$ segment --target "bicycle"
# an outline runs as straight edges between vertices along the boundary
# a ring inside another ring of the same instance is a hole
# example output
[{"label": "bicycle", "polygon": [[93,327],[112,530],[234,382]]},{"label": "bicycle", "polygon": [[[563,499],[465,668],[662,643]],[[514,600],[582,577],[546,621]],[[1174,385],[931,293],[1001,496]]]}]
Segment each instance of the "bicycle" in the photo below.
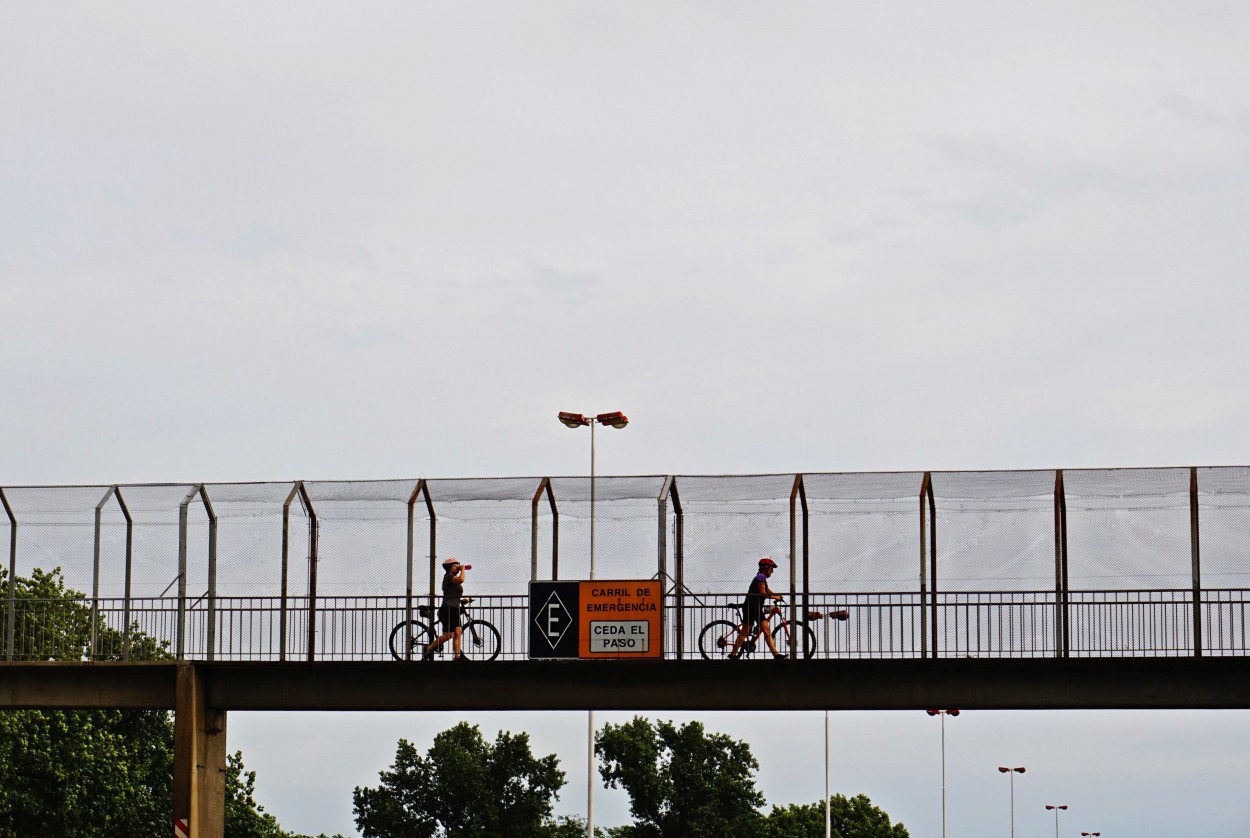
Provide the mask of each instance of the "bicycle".
[{"label": "bicycle", "polygon": [[[706,624],[700,632],[698,640],[699,653],[706,660],[728,658],[743,624],[742,604],[733,606],[740,616],[736,622],[722,619],[714,620]],[[775,603],[765,612],[768,619],[782,617],[770,630],[779,654],[788,658],[794,641],[788,611]],[[795,620],[794,633],[800,633],[803,638],[800,654],[805,659],[813,657],[816,645],[816,634],[804,620]],[[747,635],[739,652],[739,657],[748,657],[754,653],[757,647],[762,624],[757,622]],[[826,617],[841,621],[849,620],[849,612],[844,608],[826,614],[811,609],[804,613],[805,620],[813,622]]]},{"label": "bicycle", "polygon": [[[462,653],[467,660],[488,662],[497,659],[501,649],[501,635],[497,628],[488,621],[471,618],[467,605],[474,600],[466,597],[461,599]],[[429,644],[440,634],[437,628],[437,609],[430,605],[420,605],[417,609],[420,616],[427,618],[428,622],[417,620],[402,620],[391,630],[388,640],[389,649],[394,659],[400,661],[407,660],[405,645],[406,626],[411,626],[411,660],[420,660]],[[434,653],[436,658],[446,652],[451,655],[453,648],[452,642],[446,642]]]}]

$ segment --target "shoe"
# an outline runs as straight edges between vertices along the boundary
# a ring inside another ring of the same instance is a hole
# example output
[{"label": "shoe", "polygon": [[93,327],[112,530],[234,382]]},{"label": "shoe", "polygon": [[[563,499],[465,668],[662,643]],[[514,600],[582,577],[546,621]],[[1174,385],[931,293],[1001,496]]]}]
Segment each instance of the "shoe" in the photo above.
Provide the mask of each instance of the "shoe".
[{"label": "shoe", "polygon": [[422,661],[433,661],[436,651],[436,650],[433,646],[427,646],[422,656]]},{"label": "shoe", "polygon": [[740,653],[729,653],[726,657],[732,660],[736,660],[740,659]]},{"label": "shoe", "polygon": [[773,660],[787,660],[789,659],[788,655],[781,653],[773,653]]},{"label": "shoe", "polygon": [[453,661],[459,662],[463,662],[469,660],[466,656],[462,654],[458,654],[453,657]]}]

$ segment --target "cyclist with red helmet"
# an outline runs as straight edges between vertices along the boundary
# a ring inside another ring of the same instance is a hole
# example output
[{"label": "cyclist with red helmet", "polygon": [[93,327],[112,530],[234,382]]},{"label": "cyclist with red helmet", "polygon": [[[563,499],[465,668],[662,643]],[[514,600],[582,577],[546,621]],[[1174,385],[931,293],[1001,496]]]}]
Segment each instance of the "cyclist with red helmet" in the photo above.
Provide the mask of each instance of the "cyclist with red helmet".
[{"label": "cyclist with red helmet", "polygon": [[785,659],[784,655],[778,652],[771,634],[764,602],[766,598],[779,602],[782,597],[771,590],[768,585],[768,580],[778,566],[769,556],[759,559],[757,573],[751,582],[742,607],[744,619],[728,658],[738,660],[742,646],[752,628],[758,623],[761,627],[760,635],[765,639],[774,659]]}]

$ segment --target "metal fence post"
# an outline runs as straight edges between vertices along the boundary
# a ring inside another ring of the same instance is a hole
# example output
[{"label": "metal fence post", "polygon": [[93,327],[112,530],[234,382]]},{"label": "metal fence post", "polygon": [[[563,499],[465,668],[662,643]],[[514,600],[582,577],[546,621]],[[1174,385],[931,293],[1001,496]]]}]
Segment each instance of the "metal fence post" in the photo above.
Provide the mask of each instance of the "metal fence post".
[{"label": "metal fence post", "polygon": [[114,486],[114,493],[126,522],[125,570],[124,591],[123,622],[123,661],[129,661],[130,655],[132,629],[131,624],[132,603],[133,533],[133,520],[119,488]]},{"label": "metal fence post", "polygon": [[13,511],[2,488],[0,488],[0,501],[10,522],[10,537],[8,570],[7,619],[5,643],[6,655],[5,659],[9,661],[14,660],[16,639],[15,630],[17,617],[16,612],[16,564],[17,520]]},{"label": "metal fence post", "polygon": [[175,656],[181,662],[185,657],[186,606],[188,550],[188,507],[201,487],[192,487],[179,506],[178,541],[178,599]]},{"label": "metal fence post", "polygon": [[281,572],[279,641],[280,643],[279,660],[285,661],[287,656],[287,634],[289,578],[289,523],[290,507],[298,493],[302,483],[296,480],[283,505]]},{"label": "metal fence post", "polygon": [[425,479],[421,478],[417,482],[407,502],[407,538],[406,561],[405,614],[404,618],[405,630],[405,660],[412,661],[412,625],[413,615],[415,548],[414,538],[415,516],[415,503],[425,484]]},{"label": "metal fence post", "polygon": [[299,487],[300,498],[309,518],[308,595],[307,660],[312,663],[316,658],[316,642],[318,605],[317,598],[318,549],[319,535],[319,524],[316,512],[302,480]]},{"label": "metal fence post", "polygon": [[1191,542],[1193,644],[1194,656],[1199,657],[1203,656],[1202,599],[1200,560],[1198,476],[1196,467],[1191,467],[1189,491]]},{"label": "metal fence post", "polygon": [[546,493],[553,520],[552,535],[552,562],[551,579],[558,579],[558,511],[556,502],[549,477],[543,477],[532,499],[531,511],[532,519],[531,544],[531,581],[536,581],[538,577],[538,508],[541,497]]},{"label": "metal fence post", "polygon": [[789,618],[792,629],[792,640],[788,654],[791,659],[798,659],[797,647],[803,638],[803,633],[798,627],[798,605],[796,600],[798,563],[797,524],[796,510],[798,497],[802,493],[803,479],[801,474],[796,473],[789,499],[789,575],[790,613]]},{"label": "metal fence post", "polygon": [[933,656],[937,656],[937,625],[936,572],[936,522],[933,518],[935,510],[932,495],[932,474],[926,470],[923,474],[919,496],[920,548],[921,658],[929,657],[931,647]]},{"label": "metal fence post", "polygon": [[200,494],[208,519],[208,582],[207,629],[206,633],[207,655],[209,661],[215,660],[217,617],[217,517],[205,487],[201,484],[199,488]]},{"label": "metal fence post", "polygon": [[684,515],[679,495],[678,482],[674,476],[669,484],[671,498],[673,502],[675,518],[675,576],[676,602],[676,657],[680,659],[684,658],[685,593],[684,576]]},{"label": "metal fence post", "polygon": [[1066,657],[1070,656],[1070,591],[1067,534],[1066,499],[1063,471],[1059,468],[1056,472],[1054,494],[1056,599],[1056,657]]},{"label": "metal fence post", "polygon": [[94,515],[93,581],[92,596],[92,603],[90,617],[90,642],[89,659],[94,660],[97,656],[99,609],[101,542],[102,509],[114,492],[116,487],[109,487],[105,494],[95,508]]}]

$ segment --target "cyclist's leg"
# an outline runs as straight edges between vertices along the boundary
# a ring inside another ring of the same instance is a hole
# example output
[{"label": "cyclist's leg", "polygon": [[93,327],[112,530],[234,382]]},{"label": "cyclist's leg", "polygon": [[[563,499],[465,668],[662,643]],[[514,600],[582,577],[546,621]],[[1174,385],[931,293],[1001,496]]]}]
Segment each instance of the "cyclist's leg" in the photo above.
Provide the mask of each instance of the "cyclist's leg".
[{"label": "cyclist's leg", "polygon": [[761,636],[765,639],[770,651],[774,657],[784,657],[778,650],[773,638],[769,622],[769,617],[765,616],[761,621]]}]

